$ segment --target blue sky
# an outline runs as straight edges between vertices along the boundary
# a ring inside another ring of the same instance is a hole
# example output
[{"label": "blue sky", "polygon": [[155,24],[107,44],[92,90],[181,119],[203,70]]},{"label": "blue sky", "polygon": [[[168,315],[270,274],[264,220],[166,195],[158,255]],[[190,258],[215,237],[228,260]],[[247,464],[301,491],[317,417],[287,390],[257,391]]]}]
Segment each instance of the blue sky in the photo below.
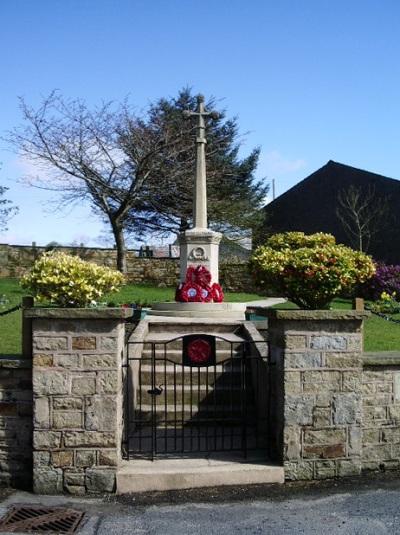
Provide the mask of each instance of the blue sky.
[{"label": "blue sky", "polygon": [[[81,97],[93,105],[103,100],[121,100],[129,94],[131,102],[141,110],[151,101],[163,96],[175,96],[180,88],[189,84],[196,91],[219,98],[230,115],[237,115],[242,132],[249,132],[243,153],[258,144],[263,149],[257,176],[275,180],[278,195],[331,159],[400,179],[399,143],[400,123],[400,3],[395,0],[171,0],[1,0],[0,7],[0,134],[21,123],[17,97],[23,95],[29,104],[36,105],[56,87],[67,97]],[[48,193],[23,187],[18,180],[33,167],[8,150],[4,142],[0,142],[0,183],[9,187],[8,197],[20,206],[20,214],[9,223],[9,231],[0,235],[0,242],[45,244],[53,240],[65,243],[76,241],[94,245],[104,228],[85,205],[61,215],[42,203],[49,197]]]}]

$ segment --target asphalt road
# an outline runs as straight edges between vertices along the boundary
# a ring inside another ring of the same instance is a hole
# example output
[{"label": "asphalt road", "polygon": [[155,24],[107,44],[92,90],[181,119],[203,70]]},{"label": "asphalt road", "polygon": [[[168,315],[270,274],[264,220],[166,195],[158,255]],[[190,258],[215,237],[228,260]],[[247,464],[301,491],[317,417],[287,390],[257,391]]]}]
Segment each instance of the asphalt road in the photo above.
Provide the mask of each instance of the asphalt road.
[{"label": "asphalt road", "polygon": [[4,513],[12,503],[31,504],[36,503],[66,506],[86,511],[86,520],[79,532],[81,535],[146,534],[168,535],[249,534],[266,534],[270,535],[293,534],[365,535],[400,534],[400,480],[393,474],[388,477],[376,477],[309,485],[260,486],[248,488],[212,489],[162,494],[140,495],[118,498],[102,498],[79,499],[37,496],[19,492],[4,497],[0,507],[0,513]]}]

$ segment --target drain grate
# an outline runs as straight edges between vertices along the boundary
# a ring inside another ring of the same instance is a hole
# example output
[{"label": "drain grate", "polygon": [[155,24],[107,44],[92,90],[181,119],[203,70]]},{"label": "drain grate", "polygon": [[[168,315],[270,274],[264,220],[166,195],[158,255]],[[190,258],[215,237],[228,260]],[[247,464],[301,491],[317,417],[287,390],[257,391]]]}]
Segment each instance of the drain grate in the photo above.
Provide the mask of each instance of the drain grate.
[{"label": "drain grate", "polygon": [[6,516],[0,519],[0,532],[21,532],[29,533],[34,532],[49,533],[72,534],[76,532],[85,513],[76,510],[56,507],[13,506]]}]

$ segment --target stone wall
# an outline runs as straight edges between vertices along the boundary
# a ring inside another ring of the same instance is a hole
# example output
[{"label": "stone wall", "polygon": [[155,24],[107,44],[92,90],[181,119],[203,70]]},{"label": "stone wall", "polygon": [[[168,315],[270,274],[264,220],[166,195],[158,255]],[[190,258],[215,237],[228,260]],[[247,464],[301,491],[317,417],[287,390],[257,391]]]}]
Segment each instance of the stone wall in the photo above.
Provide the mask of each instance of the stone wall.
[{"label": "stone wall", "polygon": [[363,444],[362,467],[367,470],[399,469],[400,465],[400,354],[382,353],[380,354],[366,354],[363,359],[364,365],[362,386],[363,404]]},{"label": "stone wall", "polygon": [[27,489],[31,488],[32,476],[32,364],[31,360],[15,357],[0,357],[0,485]]},{"label": "stone wall", "polygon": [[267,313],[269,321],[269,336],[272,362],[276,365],[275,377],[282,377],[281,388],[275,395],[272,410],[275,415],[275,450],[281,451],[286,479],[321,479],[359,474],[361,470],[361,428],[362,408],[361,389],[362,367],[362,320],[365,314],[352,311],[284,311],[272,310]]},{"label": "stone wall", "polygon": [[260,293],[260,289],[257,289],[248,269],[248,266],[246,262],[240,263],[232,263],[224,260],[220,261],[219,270],[219,277],[221,286],[226,290],[234,292],[241,292]]},{"label": "stone wall", "polygon": [[130,315],[131,311],[119,309],[30,309],[25,311],[26,316],[32,318],[33,346],[33,404],[34,408],[33,423],[33,482],[35,493],[54,494],[64,492],[77,495],[99,492],[113,492],[115,485],[115,474],[121,451],[122,413],[122,361],[124,349],[124,318]]},{"label": "stone wall", "polygon": [[[137,251],[131,250],[127,254],[128,278],[131,282],[138,283],[144,282],[157,284],[161,282],[168,286],[175,286],[179,276],[179,259],[173,258],[144,258],[138,257]],[[40,255],[47,251],[46,247],[5,245],[0,245],[0,277],[13,277],[18,278],[25,274]],[[58,247],[54,249],[60,250],[69,254],[77,255],[85,260],[110,267],[115,268],[116,264],[117,253],[115,249],[108,248],[72,247]]]},{"label": "stone wall", "polygon": [[[130,282],[138,284],[145,283],[170,287],[175,287],[179,279],[179,258],[143,258],[137,256],[137,251],[127,251],[127,277]],[[0,277],[20,278],[29,270],[36,258],[46,251],[46,247],[8,245],[0,244]],[[227,260],[220,261],[220,281],[226,291],[255,291],[254,285],[248,272],[246,262],[241,262],[236,259],[231,261]],[[75,254],[86,260],[115,268],[116,264],[116,249],[109,249],[78,247],[59,247],[58,249],[70,254]]]}]

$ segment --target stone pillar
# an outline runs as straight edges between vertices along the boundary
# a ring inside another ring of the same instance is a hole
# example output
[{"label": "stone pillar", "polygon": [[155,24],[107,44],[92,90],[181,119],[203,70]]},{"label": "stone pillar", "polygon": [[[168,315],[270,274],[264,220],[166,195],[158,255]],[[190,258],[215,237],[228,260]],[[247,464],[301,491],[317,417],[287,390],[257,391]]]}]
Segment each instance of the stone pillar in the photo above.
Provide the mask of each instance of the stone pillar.
[{"label": "stone pillar", "polygon": [[191,229],[182,234],[179,239],[180,247],[180,280],[182,283],[185,279],[187,267],[191,265],[204,265],[210,272],[212,276],[212,282],[218,283],[219,279],[219,244],[222,238],[222,234],[205,229]]},{"label": "stone pillar", "polygon": [[282,379],[275,394],[273,412],[275,444],[275,451],[279,451],[285,470],[285,478],[289,480],[321,479],[359,474],[361,470],[361,434],[362,400],[361,396],[363,320],[369,313],[363,312],[334,310],[330,311],[274,310],[267,310],[271,359],[275,364],[274,379]]},{"label": "stone pillar", "polygon": [[32,318],[33,346],[33,480],[35,493],[56,494],[64,492],[77,495],[101,492],[113,492],[115,485],[115,475],[121,452],[122,412],[122,359],[124,348],[124,319],[131,314],[131,309],[41,309],[28,309],[25,314]]}]

